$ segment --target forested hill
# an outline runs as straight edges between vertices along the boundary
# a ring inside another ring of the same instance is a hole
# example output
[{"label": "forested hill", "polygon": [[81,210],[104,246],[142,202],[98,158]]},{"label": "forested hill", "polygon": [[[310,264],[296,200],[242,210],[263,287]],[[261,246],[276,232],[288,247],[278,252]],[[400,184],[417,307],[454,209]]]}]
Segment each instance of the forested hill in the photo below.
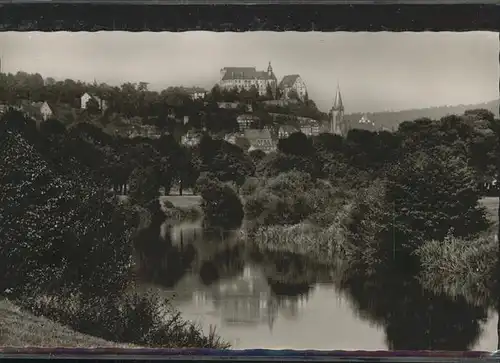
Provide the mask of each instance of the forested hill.
[{"label": "forested hill", "polygon": [[[493,100],[493,101],[477,104],[468,105],[448,106],[435,107],[422,109],[415,109],[391,112],[391,111],[384,112],[366,113],[367,118],[375,124],[374,128],[377,129],[384,127],[390,130],[393,128],[396,129],[401,122],[410,121],[421,118],[440,119],[440,118],[450,114],[463,114],[466,110],[482,108],[491,111],[498,117],[499,113],[500,100]],[[350,114],[346,114],[345,118],[350,124],[357,123],[356,127],[361,126],[358,122],[364,114],[361,113],[354,113]]]}]

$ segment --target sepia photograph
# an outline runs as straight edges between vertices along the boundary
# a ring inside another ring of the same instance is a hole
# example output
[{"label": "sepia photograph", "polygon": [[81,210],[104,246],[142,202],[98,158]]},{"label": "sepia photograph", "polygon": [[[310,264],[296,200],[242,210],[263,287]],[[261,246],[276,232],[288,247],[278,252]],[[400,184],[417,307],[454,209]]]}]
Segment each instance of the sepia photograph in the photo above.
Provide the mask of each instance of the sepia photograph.
[{"label": "sepia photograph", "polygon": [[498,247],[500,142],[498,33],[492,32],[213,32],[101,32],[0,32],[0,347],[76,347],[260,349],[494,351],[500,344],[500,301]]}]

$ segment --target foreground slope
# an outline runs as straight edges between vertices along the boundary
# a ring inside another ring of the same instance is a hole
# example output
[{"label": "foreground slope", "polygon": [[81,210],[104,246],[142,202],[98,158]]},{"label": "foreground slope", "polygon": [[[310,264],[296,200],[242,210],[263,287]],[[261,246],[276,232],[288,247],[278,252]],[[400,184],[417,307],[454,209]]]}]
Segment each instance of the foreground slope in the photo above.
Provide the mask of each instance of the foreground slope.
[{"label": "foreground slope", "polygon": [[94,337],[76,332],[64,326],[60,325],[42,317],[36,317],[20,309],[8,300],[0,300],[0,346],[5,347],[83,347],[87,348],[106,347],[131,347],[133,346],[110,342]]}]

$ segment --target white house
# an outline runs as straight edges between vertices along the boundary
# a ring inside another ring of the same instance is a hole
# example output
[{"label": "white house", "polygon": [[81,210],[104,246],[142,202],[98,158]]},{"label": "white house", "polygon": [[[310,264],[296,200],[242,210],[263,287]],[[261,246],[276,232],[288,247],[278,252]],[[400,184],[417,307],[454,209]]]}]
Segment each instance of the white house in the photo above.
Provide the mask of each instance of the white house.
[{"label": "white house", "polygon": [[87,107],[87,103],[92,99],[94,99],[97,103],[102,111],[106,110],[108,106],[106,101],[95,95],[88,93],[86,93],[81,96],[81,109],[86,109]]},{"label": "white house", "polygon": [[198,87],[193,87],[191,88],[187,88],[186,90],[190,96],[193,100],[202,99],[203,99],[206,97],[207,91],[202,88]]},{"label": "white house", "polygon": [[42,103],[42,104],[40,107],[40,112],[42,116],[42,119],[45,121],[52,117],[54,115],[54,111],[46,101]]}]

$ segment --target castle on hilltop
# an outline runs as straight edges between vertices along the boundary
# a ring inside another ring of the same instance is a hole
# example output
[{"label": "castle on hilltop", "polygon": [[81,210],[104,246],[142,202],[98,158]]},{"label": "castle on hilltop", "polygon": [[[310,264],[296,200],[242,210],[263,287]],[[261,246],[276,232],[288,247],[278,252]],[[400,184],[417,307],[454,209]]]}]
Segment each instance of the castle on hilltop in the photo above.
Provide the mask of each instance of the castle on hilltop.
[{"label": "castle on hilltop", "polygon": [[220,79],[218,84],[221,89],[231,89],[236,88],[239,90],[250,90],[250,88],[255,87],[261,96],[267,93],[269,87],[275,97],[276,93],[277,85],[277,80],[270,62],[266,71],[257,71],[255,67],[225,67],[220,70]]},{"label": "castle on hilltop", "polygon": [[[217,84],[222,89],[229,90],[233,89],[244,90],[249,90],[255,86],[260,96],[266,95],[271,91],[273,98],[276,99],[278,95],[284,100],[295,98],[302,100],[307,99],[307,89],[305,84],[299,74],[285,75],[279,84],[270,61],[266,71],[259,71],[254,67],[225,67],[220,70],[220,79]],[[344,107],[339,85],[338,84],[332,107],[329,112],[329,121],[323,125],[317,125],[325,132],[344,136],[348,130],[348,125],[344,117]],[[319,124],[322,122],[315,121]]]},{"label": "castle on hilltop", "polygon": [[259,71],[254,67],[225,67],[220,70],[220,79],[218,84],[221,89],[228,89],[249,90],[254,86],[261,96],[266,95],[270,89],[273,99],[280,98],[284,99],[297,98],[304,100],[308,92],[306,86],[300,75],[296,74],[290,75],[285,75],[279,83],[272,67],[271,62],[269,62],[267,71]]}]

